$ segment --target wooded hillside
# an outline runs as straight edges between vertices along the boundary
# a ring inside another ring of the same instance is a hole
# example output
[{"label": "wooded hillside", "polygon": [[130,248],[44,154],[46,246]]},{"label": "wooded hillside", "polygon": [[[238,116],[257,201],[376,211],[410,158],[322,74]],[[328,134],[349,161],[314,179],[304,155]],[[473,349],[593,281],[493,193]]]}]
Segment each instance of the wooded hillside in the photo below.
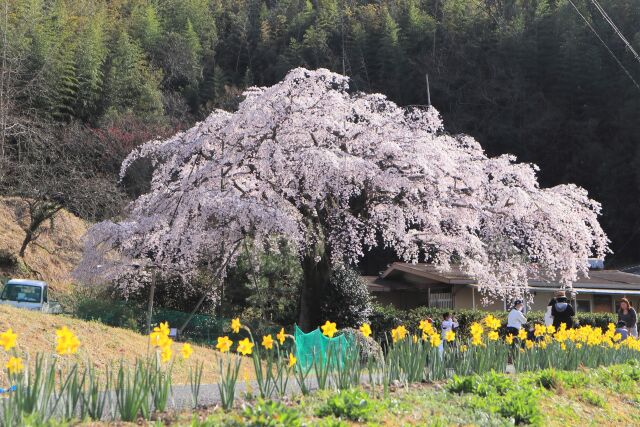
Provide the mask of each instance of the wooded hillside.
[{"label": "wooded hillside", "polygon": [[[401,105],[427,104],[425,73],[429,74],[431,101],[443,114],[447,130],[473,134],[491,154],[510,152],[541,166],[542,185],[572,182],[585,187],[604,207],[603,225],[613,241],[613,265],[640,260],[640,88],[629,78],[568,1],[560,0],[144,0],[2,0],[0,10],[0,193],[45,200],[88,219],[100,219],[117,212],[123,200],[122,189],[116,188],[119,163],[129,150],[141,142],[185,128],[215,108],[234,109],[245,86],[274,84],[295,66],[323,67],[350,75],[353,90],[382,92]],[[640,66],[589,0],[579,0],[574,3],[635,80],[640,82]],[[602,5],[623,34],[640,50],[640,0],[612,0]],[[142,189],[129,186],[129,197]]]}]

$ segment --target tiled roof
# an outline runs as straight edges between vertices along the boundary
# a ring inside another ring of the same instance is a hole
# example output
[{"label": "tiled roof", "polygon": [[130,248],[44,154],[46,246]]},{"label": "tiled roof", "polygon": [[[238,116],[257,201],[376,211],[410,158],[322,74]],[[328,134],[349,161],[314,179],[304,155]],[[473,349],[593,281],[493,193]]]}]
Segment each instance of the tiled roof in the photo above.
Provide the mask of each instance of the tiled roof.
[{"label": "tiled roof", "polygon": [[[390,265],[380,276],[383,279],[392,279],[400,274],[408,274],[427,279],[449,284],[474,284],[475,281],[472,276],[466,274],[456,267],[446,271],[441,271],[432,265],[423,263],[414,264],[408,263],[397,262]],[[633,274],[626,272],[615,270],[591,270],[588,277],[584,277],[574,282],[573,286],[583,288],[613,289],[628,290],[640,290],[640,275]],[[558,283],[550,282],[537,279],[529,279],[529,286],[557,288],[562,286]],[[402,283],[402,279],[396,281],[396,283]]]}]

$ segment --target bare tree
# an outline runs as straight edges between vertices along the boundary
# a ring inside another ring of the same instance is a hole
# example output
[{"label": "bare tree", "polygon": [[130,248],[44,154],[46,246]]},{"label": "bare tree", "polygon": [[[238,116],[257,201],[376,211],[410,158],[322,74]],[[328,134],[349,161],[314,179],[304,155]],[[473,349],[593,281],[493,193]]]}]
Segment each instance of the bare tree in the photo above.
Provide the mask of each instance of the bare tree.
[{"label": "bare tree", "polygon": [[19,253],[20,257],[24,258],[29,245],[36,242],[47,222],[53,225],[56,216],[63,208],[83,218],[92,220],[110,217],[120,210],[123,198],[113,179],[99,169],[99,142],[88,130],[77,124],[72,124],[63,128],[54,126],[48,128],[46,139],[42,139],[37,146],[31,146],[28,152],[20,156],[12,155],[4,165],[5,172],[0,178],[0,194],[21,198],[16,203],[16,214],[19,223],[25,234]]}]

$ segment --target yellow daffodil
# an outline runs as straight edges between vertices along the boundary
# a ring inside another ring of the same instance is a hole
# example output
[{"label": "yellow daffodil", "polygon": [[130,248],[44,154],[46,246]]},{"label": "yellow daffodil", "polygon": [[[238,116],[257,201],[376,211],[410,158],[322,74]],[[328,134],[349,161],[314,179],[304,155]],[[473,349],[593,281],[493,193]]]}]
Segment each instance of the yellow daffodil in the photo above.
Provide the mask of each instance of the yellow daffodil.
[{"label": "yellow daffodil", "polygon": [[237,352],[241,353],[243,355],[251,355],[254,344],[247,338],[245,338],[238,343]]},{"label": "yellow daffodil", "polygon": [[413,343],[417,343],[418,341],[418,336],[414,334],[413,333],[412,338]]},{"label": "yellow daffodil", "polygon": [[290,368],[294,366],[296,364],[297,360],[295,356],[291,353],[289,353],[289,357],[288,366]]},{"label": "yellow daffodil", "polygon": [[66,355],[75,354],[80,346],[80,342],[76,335],[72,332],[65,326],[64,326],[56,331],[57,340],[56,352],[60,355]]},{"label": "yellow daffodil", "polygon": [[540,337],[546,334],[547,329],[544,325],[538,324],[536,324],[534,330],[534,336],[536,337]]},{"label": "yellow daffodil", "polygon": [[488,338],[493,341],[497,341],[499,339],[499,335],[497,331],[492,331],[487,334]]},{"label": "yellow daffodil", "polygon": [[277,333],[276,337],[281,345],[283,345],[286,337],[284,328],[282,328],[278,334]]},{"label": "yellow daffodil", "polygon": [[484,344],[482,340],[482,337],[478,335],[473,335],[475,336],[472,336],[471,344],[475,346],[483,346]]},{"label": "yellow daffodil", "polygon": [[439,335],[437,334],[432,334],[430,338],[430,343],[432,347],[436,347],[440,346],[441,342],[441,339]]},{"label": "yellow daffodil", "polygon": [[460,351],[464,353],[465,352],[468,350],[468,346],[464,344],[463,343],[460,347]]},{"label": "yellow daffodil", "polygon": [[577,349],[581,349],[582,347],[582,343],[576,343],[576,347]]},{"label": "yellow daffodil", "polygon": [[547,333],[552,335],[553,334],[556,332],[556,327],[555,329],[554,325],[550,325],[548,326],[547,327]]},{"label": "yellow daffodil", "polygon": [[9,351],[11,349],[15,347],[17,339],[17,334],[13,333],[12,328],[9,328],[9,329],[1,334],[0,335],[0,346],[2,346],[3,347],[5,351]]},{"label": "yellow daffodil", "polygon": [[527,338],[527,331],[524,329],[520,329],[519,333],[518,334],[518,338],[522,340],[526,340]]},{"label": "yellow daffodil", "polygon": [[[158,330],[154,330],[150,335],[150,341],[152,346],[159,348],[161,348],[165,347],[170,344],[171,339],[163,332]],[[159,328],[154,328],[157,329]]]},{"label": "yellow daffodil", "polygon": [[153,331],[154,332],[167,336],[169,336],[170,332],[170,328],[168,322],[161,322],[160,325],[154,328]]},{"label": "yellow daffodil", "polygon": [[10,358],[6,365],[5,365],[9,373],[9,374],[14,375],[19,373],[23,371],[24,367],[21,359],[16,357],[10,357]]},{"label": "yellow daffodil", "polygon": [[613,337],[613,341],[617,342],[621,340],[622,337],[620,333],[616,333]]},{"label": "yellow daffodil", "polygon": [[271,335],[270,334],[268,335],[263,336],[262,345],[265,349],[269,350],[273,349],[274,340],[273,339]]},{"label": "yellow daffodil", "polygon": [[473,322],[470,328],[471,335],[473,336],[482,335],[484,332],[482,325],[476,322]]},{"label": "yellow daffodil", "polygon": [[396,342],[404,339],[408,333],[406,329],[403,325],[401,325],[391,331],[392,336],[392,340],[394,343]]},{"label": "yellow daffodil", "polygon": [[233,343],[234,342],[227,337],[228,336],[224,336],[222,337],[218,337],[217,340],[216,349],[223,353],[229,352],[231,347]]},{"label": "yellow daffodil", "polygon": [[494,330],[498,329],[501,325],[501,321],[492,315],[490,314],[484,318],[484,322],[487,327],[488,328]]},{"label": "yellow daffodil", "polygon": [[445,340],[448,342],[452,342],[455,340],[455,336],[456,336],[455,332],[451,330],[449,330],[445,335]]},{"label": "yellow daffodil", "polygon": [[428,335],[432,335],[435,331],[432,324],[429,320],[421,320],[419,324],[419,329],[424,333]]},{"label": "yellow daffodil", "polygon": [[363,323],[360,327],[359,329],[362,334],[366,337],[370,337],[370,336],[372,332],[370,325],[367,323]]},{"label": "yellow daffodil", "polygon": [[181,349],[181,354],[184,360],[188,360],[192,354],[193,352],[193,350],[190,344],[188,343],[184,343]]},{"label": "yellow daffodil", "polygon": [[508,334],[505,338],[505,340],[506,344],[511,345],[512,345],[514,340],[514,336],[512,334]]},{"label": "yellow daffodil", "polygon": [[166,345],[168,346],[163,347],[160,354],[161,356],[161,361],[164,363],[168,362],[171,359],[172,355],[172,350],[170,345]]},{"label": "yellow daffodil", "polygon": [[544,349],[546,349],[548,344],[547,343],[547,342],[543,340],[538,343],[539,348]]},{"label": "yellow daffodil", "polygon": [[327,320],[325,324],[321,327],[323,335],[328,336],[326,337],[332,338],[335,334],[337,332],[337,328],[336,323]]},{"label": "yellow daffodil", "polygon": [[566,351],[566,345],[563,341],[560,346],[563,351]]},{"label": "yellow daffodil", "polygon": [[231,322],[231,328],[234,333],[239,333],[240,329],[242,326],[239,318],[233,318]]},{"label": "yellow daffodil", "polygon": [[534,344],[534,342],[530,340],[526,340],[525,343],[526,348],[530,350],[531,349],[533,348]]}]

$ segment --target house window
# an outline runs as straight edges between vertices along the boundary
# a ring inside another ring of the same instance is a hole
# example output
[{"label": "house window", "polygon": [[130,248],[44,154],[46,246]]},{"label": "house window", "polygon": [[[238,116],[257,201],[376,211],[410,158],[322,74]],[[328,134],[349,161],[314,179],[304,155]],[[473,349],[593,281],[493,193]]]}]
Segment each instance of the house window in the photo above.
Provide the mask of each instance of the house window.
[{"label": "house window", "polygon": [[576,311],[579,312],[591,312],[591,301],[589,300],[577,300],[576,303]]},{"label": "house window", "polygon": [[430,298],[429,303],[429,307],[442,308],[446,308],[448,309],[453,308],[453,298],[452,294],[450,290],[442,289],[431,289],[429,296]]},{"label": "house window", "polygon": [[613,303],[612,297],[609,295],[593,295],[593,312],[612,312],[613,308],[614,308]]}]

